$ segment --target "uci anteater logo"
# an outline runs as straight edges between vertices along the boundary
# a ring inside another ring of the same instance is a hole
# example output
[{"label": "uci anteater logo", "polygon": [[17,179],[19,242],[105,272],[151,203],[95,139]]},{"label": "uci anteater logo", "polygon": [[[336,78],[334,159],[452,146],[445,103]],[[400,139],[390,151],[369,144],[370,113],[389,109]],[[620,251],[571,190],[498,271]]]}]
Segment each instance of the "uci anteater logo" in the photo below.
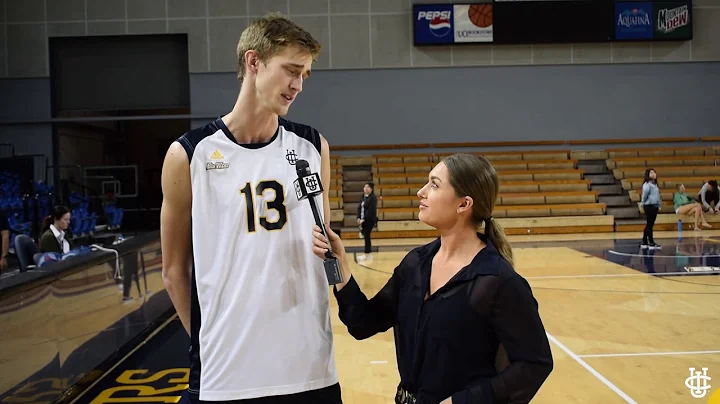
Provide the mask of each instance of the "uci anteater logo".
[{"label": "uci anteater logo", "polygon": [[285,157],[286,159],[290,165],[295,165],[298,159],[298,157],[294,149],[292,150],[286,149],[286,153]]},{"label": "uci anteater logo", "polygon": [[315,178],[314,176],[309,176],[305,178],[305,184],[306,188],[309,192],[313,192],[317,190],[318,183]]}]

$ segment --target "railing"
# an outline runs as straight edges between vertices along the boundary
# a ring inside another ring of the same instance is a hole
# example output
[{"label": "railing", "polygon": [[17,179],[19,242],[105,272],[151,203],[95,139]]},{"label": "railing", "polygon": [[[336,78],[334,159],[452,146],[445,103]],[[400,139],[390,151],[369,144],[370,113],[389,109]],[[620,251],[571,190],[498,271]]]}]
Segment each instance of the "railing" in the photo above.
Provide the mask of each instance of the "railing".
[{"label": "railing", "polygon": [[624,144],[649,144],[672,143],[698,143],[720,142],[720,137],[698,137],[689,136],[685,137],[629,138],[585,139],[556,140],[487,142],[471,142],[437,143],[393,144],[342,145],[334,145],[330,144],[330,151],[388,150],[393,149],[403,150],[406,149],[433,149],[472,148],[517,147],[556,146],[568,146]]}]

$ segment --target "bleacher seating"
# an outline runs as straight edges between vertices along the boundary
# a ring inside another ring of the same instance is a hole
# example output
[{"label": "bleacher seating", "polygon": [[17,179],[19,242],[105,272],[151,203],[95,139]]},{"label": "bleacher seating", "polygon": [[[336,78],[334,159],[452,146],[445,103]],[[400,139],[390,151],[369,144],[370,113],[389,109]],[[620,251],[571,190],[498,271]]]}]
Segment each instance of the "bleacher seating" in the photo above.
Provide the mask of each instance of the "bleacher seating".
[{"label": "bleacher seating", "polygon": [[330,221],[336,228],[341,228],[344,217],[343,184],[343,167],[338,163],[339,158],[336,156],[331,156],[331,183],[328,192],[330,204],[331,216]]},{"label": "bleacher seating", "polygon": [[[677,221],[681,219],[684,228],[691,229],[695,220],[685,215],[675,215],[673,207],[673,197],[677,184],[684,184],[689,195],[695,196],[706,181],[716,178],[720,175],[720,160],[719,149],[708,147],[679,147],[677,148],[636,148],[608,149],[607,168],[611,168],[616,179],[620,180],[624,190],[628,192],[631,201],[637,204],[640,212],[644,213],[640,203],[645,171],[649,168],[655,169],[658,177],[658,185],[661,192],[662,206],[655,225],[656,230],[676,230]],[[642,231],[644,225],[639,223],[618,224],[615,231]],[[708,215],[707,220],[711,222],[720,222],[720,217],[716,215]]]},{"label": "bleacher seating", "polygon": [[0,208],[7,214],[10,233],[9,247],[12,252],[15,248],[14,244],[16,236],[20,234],[29,235],[32,229],[29,213],[36,203],[34,199],[29,200],[21,194],[19,178],[15,174],[8,172],[0,172]]},{"label": "bleacher seating", "polygon": [[[14,251],[15,236],[22,234],[33,237],[33,220],[37,220],[37,229],[39,230],[44,218],[48,216],[54,204],[53,187],[37,180],[32,183],[32,195],[22,194],[19,180],[17,175],[7,172],[0,172],[0,208],[7,213],[10,232],[10,250]],[[75,238],[88,236],[94,234],[99,218],[97,212],[91,212],[89,199],[77,193],[70,193],[69,198],[69,204],[72,211],[70,226],[71,234]],[[114,203],[108,203],[102,208],[107,219],[107,228],[111,230],[120,228],[123,216],[123,208],[116,207]]]},{"label": "bleacher seating", "polygon": [[[515,151],[479,153],[491,161],[501,179],[501,189],[493,214],[503,225],[509,234],[609,231],[613,231],[613,218],[606,215],[606,205],[598,202],[598,193],[589,189],[590,180],[584,179],[584,170],[577,167],[577,161],[571,157],[568,150]],[[375,154],[368,158],[340,158],[340,164],[369,165],[378,199],[378,226],[373,238],[420,237],[434,236],[433,231],[417,220],[419,200],[416,193],[426,183],[429,171],[443,158],[453,153],[431,154]],[[342,235],[347,238],[358,238],[358,231],[348,231]]]}]

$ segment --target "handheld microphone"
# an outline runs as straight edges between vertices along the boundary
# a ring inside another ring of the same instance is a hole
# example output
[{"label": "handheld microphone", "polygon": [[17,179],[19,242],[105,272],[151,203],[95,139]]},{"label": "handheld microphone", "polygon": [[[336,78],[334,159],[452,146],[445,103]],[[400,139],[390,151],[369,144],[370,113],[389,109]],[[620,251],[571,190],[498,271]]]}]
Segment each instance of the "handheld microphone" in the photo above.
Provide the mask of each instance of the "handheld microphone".
[{"label": "handheld microphone", "polygon": [[[298,159],[295,164],[298,177],[294,182],[294,187],[298,200],[308,199],[315,221],[324,237],[329,240],[322,218],[314,199],[315,195],[322,194],[323,190],[320,176],[316,173],[311,173],[309,164],[306,160]],[[334,285],[343,282],[342,275],[337,258],[334,255],[330,246],[326,253],[323,262],[326,275],[329,285]]]}]

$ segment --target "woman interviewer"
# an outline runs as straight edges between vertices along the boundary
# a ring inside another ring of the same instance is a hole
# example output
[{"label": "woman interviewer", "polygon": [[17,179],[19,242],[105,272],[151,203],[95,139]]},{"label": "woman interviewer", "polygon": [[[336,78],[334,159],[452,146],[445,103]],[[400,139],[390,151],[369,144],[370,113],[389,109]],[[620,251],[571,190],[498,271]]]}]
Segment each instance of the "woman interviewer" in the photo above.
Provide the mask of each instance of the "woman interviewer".
[{"label": "woman interviewer", "polygon": [[[334,286],[339,306],[339,316],[353,337],[360,340],[394,328],[400,382],[395,399],[396,403],[432,404],[495,403],[527,403],[533,398],[552,370],[553,362],[550,347],[538,310],[538,305],[526,280],[514,271],[512,252],[501,227],[491,216],[499,189],[498,175],[488,161],[478,156],[459,154],[446,158],[430,172],[429,181],[417,194],[421,198],[419,220],[439,230],[440,237],[433,242],[410,251],[396,268],[386,285],[369,301],[350,273],[342,241],[332,230],[328,230],[330,244],[340,263],[345,283]],[[315,225],[313,253],[323,258],[329,244]],[[501,344],[507,355],[507,366],[501,370],[496,369],[496,356]],[[484,234],[477,231],[481,224],[485,225]]]}]

